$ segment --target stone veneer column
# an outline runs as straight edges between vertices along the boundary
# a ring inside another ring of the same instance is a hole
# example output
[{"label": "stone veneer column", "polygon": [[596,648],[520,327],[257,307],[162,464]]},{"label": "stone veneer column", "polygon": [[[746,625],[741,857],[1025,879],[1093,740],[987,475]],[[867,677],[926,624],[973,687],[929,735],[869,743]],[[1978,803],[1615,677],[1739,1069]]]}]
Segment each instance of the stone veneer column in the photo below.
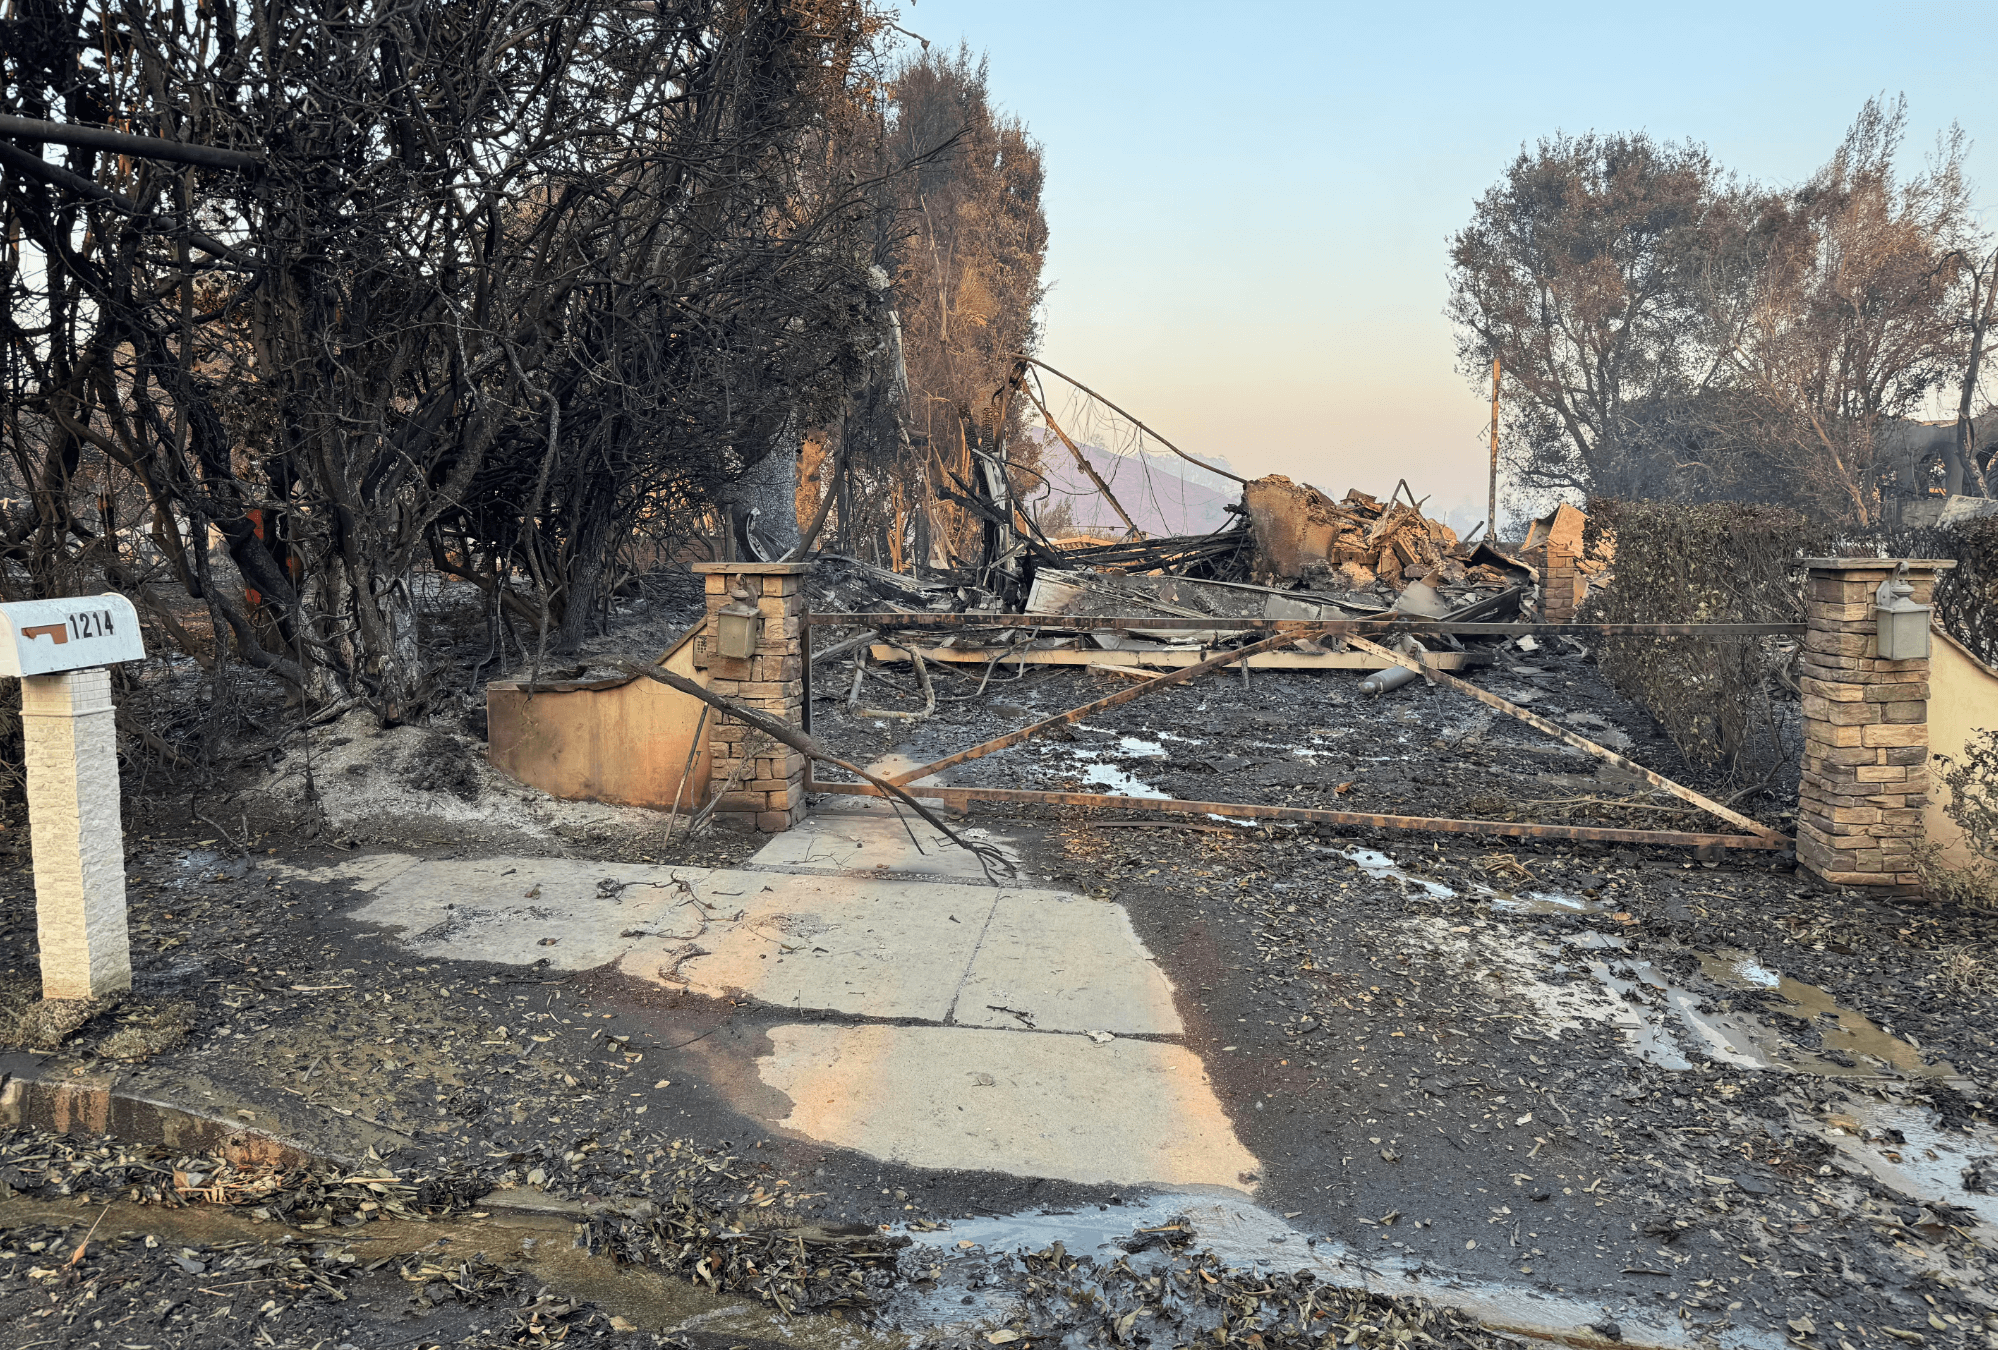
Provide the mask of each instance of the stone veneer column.
[{"label": "stone veneer column", "polygon": [[[1805,736],[1797,829],[1799,865],[1825,882],[1907,891],[1918,884],[1911,857],[1921,839],[1928,788],[1928,660],[1888,661],[1876,657],[1874,606],[1878,586],[1894,575],[1901,559],[1807,559],[1807,622],[1800,681]],[[1915,603],[1929,604],[1937,571],[1955,566],[1950,560],[1906,560]]]},{"label": "stone veneer column", "polygon": [[1541,572],[1542,616],[1544,623],[1567,623],[1572,621],[1584,594],[1584,585],[1576,554],[1564,545],[1549,541],[1545,549]]},{"label": "stone veneer column", "polygon": [[[747,704],[795,727],[803,728],[804,676],[802,652],[803,579],[810,567],[803,563],[720,562],[693,564],[692,571],[705,577],[708,622],[695,641],[694,664],[708,670],[710,691]],[[805,758],[786,745],[767,746],[742,773],[735,787],[717,805],[720,822],[770,832],[785,831],[804,817]],[[764,617],[763,637],[753,658],[729,659],[715,654],[718,631],[715,616],[738,584],[747,589]],[[754,733],[742,723],[710,717],[711,781],[718,789],[741,761],[743,749]]]},{"label": "stone veneer column", "polygon": [[43,995],[50,999],[90,999],[131,985],[119,776],[109,670],[102,667],[21,678],[22,716]]}]

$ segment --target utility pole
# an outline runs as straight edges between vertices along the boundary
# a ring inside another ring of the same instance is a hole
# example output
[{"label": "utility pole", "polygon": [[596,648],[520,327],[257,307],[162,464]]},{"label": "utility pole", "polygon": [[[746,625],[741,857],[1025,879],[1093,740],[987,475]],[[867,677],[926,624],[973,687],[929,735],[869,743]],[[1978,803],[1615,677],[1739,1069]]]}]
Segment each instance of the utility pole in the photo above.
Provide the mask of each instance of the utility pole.
[{"label": "utility pole", "polygon": [[1496,510],[1499,457],[1499,407],[1500,359],[1495,355],[1492,362],[1492,388],[1490,433],[1490,469],[1488,515],[1486,539],[1496,546],[1497,524]]}]

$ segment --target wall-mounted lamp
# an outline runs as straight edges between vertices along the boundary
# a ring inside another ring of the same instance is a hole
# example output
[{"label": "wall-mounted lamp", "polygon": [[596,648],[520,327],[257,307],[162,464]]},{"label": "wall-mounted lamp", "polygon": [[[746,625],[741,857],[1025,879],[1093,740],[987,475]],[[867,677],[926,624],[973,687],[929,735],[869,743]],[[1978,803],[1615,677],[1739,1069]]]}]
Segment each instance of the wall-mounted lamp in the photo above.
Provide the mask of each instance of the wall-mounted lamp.
[{"label": "wall-mounted lamp", "polygon": [[1916,660],[1929,658],[1930,653],[1930,606],[1917,604],[1912,600],[1913,586],[1901,578],[1905,563],[1900,571],[1877,587],[1875,609],[1876,633],[1876,656],[1883,660]]},{"label": "wall-mounted lamp", "polygon": [[746,587],[738,580],[730,592],[732,600],[717,611],[717,651],[720,656],[731,659],[747,659],[754,656],[761,642],[764,619]]}]

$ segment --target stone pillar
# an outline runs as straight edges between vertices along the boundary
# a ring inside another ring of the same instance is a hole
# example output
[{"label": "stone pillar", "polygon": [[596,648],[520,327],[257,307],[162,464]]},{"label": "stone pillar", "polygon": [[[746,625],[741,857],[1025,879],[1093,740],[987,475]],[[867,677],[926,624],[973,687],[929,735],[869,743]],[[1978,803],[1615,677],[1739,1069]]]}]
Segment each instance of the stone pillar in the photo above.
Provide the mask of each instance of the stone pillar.
[{"label": "stone pillar", "polygon": [[43,993],[50,999],[88,999],[131,985],[119,778],[109,671],[102,667],[21,678],[22,715]]},{"label": "stone pillar", "polygon": [[1565,543],[1550,540],[1545,547],[1544,556],[1540,562],[1543,622],[1571,623],[1585,593],[1586,583],[1578,567],[1578,555]]},{"label": "stone pillar", "polygon": [[[802,651],[803,579],[810,567],[803,563],[716,562],[694,564],[692,570],[705,577],[708,622],[695,641],[694,664],[709,671],[709,690],[737,700],[796,727],[803,728],[804,675]],[[723,823],[770,832],[785,831],[804,817],[805,758],[785,745],[767,746],[746,765],[742,751],[758,735],[741,723],[710,718],[711,781],[719,791],[734,773],[736,780],[717,805],[717,816]],[[717,614],[738,586],[747,590],[765,618],[761,641],[753,658],[731,659],[717,655]]]},{"label": "stone pillar", "polygon": [[[1907,891],[1919,884],[1911,861],[1921,837],[1928,790],[1928,660],[1884,661],[1876,656],[1874,610],[1877,587],[1895,573],[1901,559],[1807,559],[1807,625],[1801,671],[1804,744],[1797,831],[1799,865],[1828,883]],[[1907,560],[1915,603],[1929,604],[1937,571],[1955,566],[1951,560]]]}]

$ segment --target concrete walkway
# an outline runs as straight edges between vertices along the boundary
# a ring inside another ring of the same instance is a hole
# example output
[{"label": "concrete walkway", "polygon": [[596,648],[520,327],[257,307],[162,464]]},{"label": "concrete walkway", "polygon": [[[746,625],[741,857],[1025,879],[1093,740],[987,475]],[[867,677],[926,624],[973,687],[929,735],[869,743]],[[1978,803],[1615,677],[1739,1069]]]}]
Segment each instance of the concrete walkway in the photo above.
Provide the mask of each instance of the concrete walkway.
[{"label": "concrete walkway", "polygon": [[717,1080],[760,1083],[761,1091],[732,1093],[739,1108],[771,1127],[896,1163],[1103,1184],[1248,1188],[1259,1164],[1239,1142],[1197,1056],[1185,1047],[1171,987],[1119,906],[1054,889],[992,885],[975,859],[915,821],[916,840],[884,806],[856,800],[773,839],[742,869],[659,868],[558,859],[427,860],[380,854],[309,878],[346,881],[368,897],[349,917],[380,926],[418,957],[575,971],[613,965],[628,977],[700,995],[811,1015],[769,1027],[750,1074],[733,1068]]}]

